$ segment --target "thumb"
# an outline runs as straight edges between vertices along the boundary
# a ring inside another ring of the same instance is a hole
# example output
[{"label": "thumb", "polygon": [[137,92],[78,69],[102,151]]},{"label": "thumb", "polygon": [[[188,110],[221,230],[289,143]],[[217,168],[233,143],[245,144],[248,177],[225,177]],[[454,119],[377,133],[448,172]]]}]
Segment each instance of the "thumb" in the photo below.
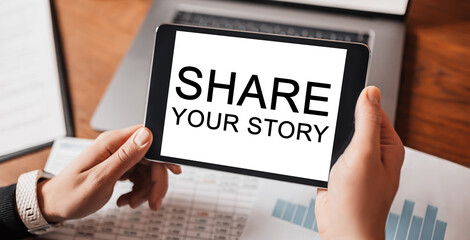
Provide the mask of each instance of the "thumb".
[{"label": "thumb", "polygon": [[358,99],[356,107],[355,116],[355,132],[352,140],[350,145],[357,145],[362,146],[357,149],[362,149],[367,151],[371,151],[375,149],[379,149],[380,145],[380,136],[382,120],[382,111],[380,103],[381,101],[380,90],[376,87],[372,86],[364,89]]},{"label": "thumb", "polygon": [[317,194],[315,202],[315,212],[317,223],[319,226],[320,224],[319,229],[322,229],[321,222],[322,219],[326,219],[328,211],[328,204],[327,206],[328,200],[328,190],[319,188],[317,188]]},{"label": "thumb", "polygon": [[135,165],[142,160],[149,148],[151,144],[152,140],[152,134],[148,128],[142,127],[133,133],[122,146],[107,159],[99,164],[100,174],[114,180],[120,179],[122,175]]}]

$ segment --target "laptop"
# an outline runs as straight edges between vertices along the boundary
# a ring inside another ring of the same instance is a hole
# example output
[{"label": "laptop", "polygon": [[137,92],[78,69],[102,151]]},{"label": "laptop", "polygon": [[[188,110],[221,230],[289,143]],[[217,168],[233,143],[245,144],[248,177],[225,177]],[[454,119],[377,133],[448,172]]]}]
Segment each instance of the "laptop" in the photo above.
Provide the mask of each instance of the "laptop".
[{"label": "laptop", "polygon": [[404,21],[409,5],[407,0],[275,0],[253,1],[211,0],[158,0],[153,3],[143,24],[132,45],[108,87],[91,120],[91,126],[99,131],[123,128],[132,125],[143,123],[153,47],[155,28],[163,23],[173,23],[260,32],[365,43],[371,48],[371,61],[366,85],[376,85],[382,90],[382,105],[389,118],[394,122],[397,103],[403,52],[405,31]]}]

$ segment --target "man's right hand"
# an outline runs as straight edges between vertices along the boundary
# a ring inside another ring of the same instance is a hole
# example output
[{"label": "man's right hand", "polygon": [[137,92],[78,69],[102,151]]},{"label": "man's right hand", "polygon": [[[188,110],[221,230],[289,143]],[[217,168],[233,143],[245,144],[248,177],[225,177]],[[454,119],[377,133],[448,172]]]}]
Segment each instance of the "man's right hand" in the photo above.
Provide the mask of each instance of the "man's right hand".
[{"label": "man's right hand", "polygon": [[375,87],[369,87],[363,90],[357,102],[355,117],[355,133],[351,142],[343,154],[332,168],[327,191],[318,188],[315,208],[319,232],[323,240],[360,239],[372,239],[377,240],[385,238],[385,225],[389,210],[399,186],[400,172],[404,157],[404,147],[393,127],[380,105],[380,90]]}]

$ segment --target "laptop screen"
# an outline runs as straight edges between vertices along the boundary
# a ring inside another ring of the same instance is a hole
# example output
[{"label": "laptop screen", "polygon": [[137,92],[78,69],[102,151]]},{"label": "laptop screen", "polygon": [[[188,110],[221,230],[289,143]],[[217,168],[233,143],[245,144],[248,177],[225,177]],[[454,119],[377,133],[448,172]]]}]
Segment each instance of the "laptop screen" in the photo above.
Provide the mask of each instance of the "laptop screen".
[{"label": "laptop screen", "polygon": [[387,14],[398,15],[405,15],[408,3],[408,0],[352,0],[354,1],[348,0],[273,0],[276,1],[296,3],[326,7],[338,8],[352,10],[381,13]]}]

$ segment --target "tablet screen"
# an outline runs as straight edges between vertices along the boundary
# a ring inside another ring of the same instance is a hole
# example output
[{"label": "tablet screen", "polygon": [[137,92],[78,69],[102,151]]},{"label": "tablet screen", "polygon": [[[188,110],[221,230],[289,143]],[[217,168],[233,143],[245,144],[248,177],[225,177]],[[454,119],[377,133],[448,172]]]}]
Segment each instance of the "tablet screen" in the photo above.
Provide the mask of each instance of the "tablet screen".
[{"label": "tablet screen", "polygon": [[161,147],[161,156],[183,159],[322,181],[328,181],[330,167],[347,51],[346,49],[317,46],[181,31],[176,31]]}]

